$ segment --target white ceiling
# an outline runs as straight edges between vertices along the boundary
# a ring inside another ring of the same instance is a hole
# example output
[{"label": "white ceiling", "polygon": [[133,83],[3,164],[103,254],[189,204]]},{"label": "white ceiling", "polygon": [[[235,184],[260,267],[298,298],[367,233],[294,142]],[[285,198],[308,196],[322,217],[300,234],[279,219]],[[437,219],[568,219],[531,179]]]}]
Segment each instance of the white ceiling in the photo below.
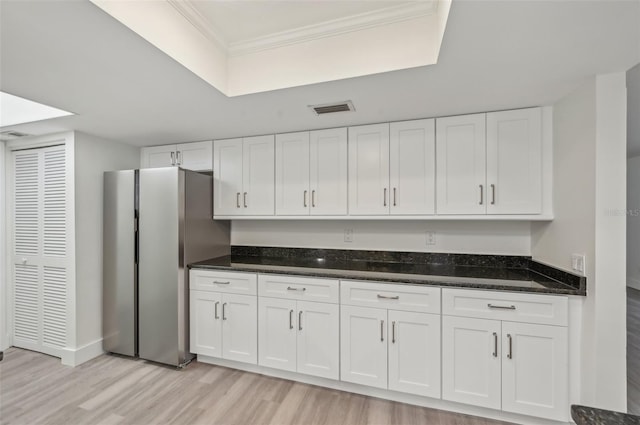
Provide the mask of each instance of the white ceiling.
[{"label": "white ceiling", "polygon": [[[17,126],[16,130],[37,133],[74,129],[140,146],[291,131],[551,104],[575,88],[589,75],[627,70],[640,61],[640,1],[524,1],[476,1],[454,0],[437,65],[230,98],[223,95],[91,3],[76,1],[0,1],[0,90],[72,112],[78,115],[48,120],[36,125]],[[306,105],[352,99],[357,112],[316,117]]]},{"label": "white ceiling", "polygon": [[322,1],[314,0],[262,1],[213,1],[191,0],[191,3],[228,43],[235,43],[295,29],[306,26],[395,6],[398,6],[417,2],[403,1],[377,1],[347,0],[343,1],[327,0]]}]

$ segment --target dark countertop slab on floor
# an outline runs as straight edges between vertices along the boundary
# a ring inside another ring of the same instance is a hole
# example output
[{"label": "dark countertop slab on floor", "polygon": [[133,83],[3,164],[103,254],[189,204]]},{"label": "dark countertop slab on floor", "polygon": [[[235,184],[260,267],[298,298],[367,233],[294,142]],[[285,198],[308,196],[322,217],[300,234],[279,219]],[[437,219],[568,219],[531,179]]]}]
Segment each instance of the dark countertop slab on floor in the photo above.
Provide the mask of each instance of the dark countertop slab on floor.
[{"label": "dark countertop slab on floor", "polygon": [[589,407],[578,405],[571,405],[571,415],[576,424],[577,425],[640,425],[640,416]]},{"label": "dark countertop slab on floor", "polygon": [[[584,278],[571,275],[567,277],[567,273],[538,263],[534,265],[530,257],[512,256],[487,256],[460,254],[432,254],[410,253],[409,257],[394,253],[385,252],[378,255],[373,251],[314,250],[295,248],[279,248],[274,251],[255,250],[254,247],[234,247],[231,256],[219,257],[191,264],[191,268],[275,274],[285,274],[340,279],[364,280],[415,285],[432,285],[436,286],[571,295],[585,295],[586,282]],[[560,281],[556,277],[565,277],[566,282]],[[281,254],[281,256],[264,256],[265,253],[270,255]],[[440,263],[430,262],[436,258]]]}]

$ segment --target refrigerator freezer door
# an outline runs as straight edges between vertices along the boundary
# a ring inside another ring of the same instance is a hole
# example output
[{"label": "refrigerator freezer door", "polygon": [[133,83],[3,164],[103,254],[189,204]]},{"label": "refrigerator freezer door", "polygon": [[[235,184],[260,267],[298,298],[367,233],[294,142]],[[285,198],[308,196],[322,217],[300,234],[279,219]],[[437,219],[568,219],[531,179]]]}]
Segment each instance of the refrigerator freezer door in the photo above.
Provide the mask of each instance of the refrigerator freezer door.
[{"label": "refrigerator freezer door", "polygon": [[104,172],[103,235],[103,347],[105,351],[131,356],[136,356],[136,336],[137,331],[136,314],[135,226],[135,185],[136,179],[135,170]]},{"label": "refrigerator freezer door", "polygon": [[185,285],[180,271],[185,267],[182,263],[184,216],[184,171],[174,167],[167,168],[143,169],[139,171],[139,290],[139,357],[149,360],[170,365],[180,365],[183,361],[179,344],[183,331],[180,326],[179,305],[184,302],[181,289]]}]

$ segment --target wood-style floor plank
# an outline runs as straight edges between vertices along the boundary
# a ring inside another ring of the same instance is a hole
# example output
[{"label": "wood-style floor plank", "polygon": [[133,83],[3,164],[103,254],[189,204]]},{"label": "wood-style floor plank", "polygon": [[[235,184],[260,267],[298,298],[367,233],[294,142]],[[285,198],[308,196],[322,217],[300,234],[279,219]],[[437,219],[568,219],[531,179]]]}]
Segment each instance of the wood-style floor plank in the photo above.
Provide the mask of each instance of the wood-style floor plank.
[{"label": "wood-style floor plank", "polygon": [[5,352],[4,360],[0,362],[0,425],[42,424],[53,425],[109,425],[174,424],[179,425],[204,424],[245,425],[249,424],[360,425],[430,424],[437,425],[497,425],[506,423],[399,403],[196,362],[181,371],[138,360],[109,355],[103,355],[75,368],[63,366],[57,358],[25,350],[11,348]]},{"label": "wood-style floor plank", "polygon": [[640,291],[628,287],[627,290],[627,408],[628,412],[636,415],[640,415]]}]

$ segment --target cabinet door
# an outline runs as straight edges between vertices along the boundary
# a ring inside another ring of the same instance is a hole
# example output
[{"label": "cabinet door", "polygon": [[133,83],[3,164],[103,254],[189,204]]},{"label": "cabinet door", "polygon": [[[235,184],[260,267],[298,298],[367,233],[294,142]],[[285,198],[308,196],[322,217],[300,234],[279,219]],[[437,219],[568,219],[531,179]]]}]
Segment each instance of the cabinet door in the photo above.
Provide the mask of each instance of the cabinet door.
[{"label": "cabinet door", "polygon": [[436,120],[437,190],[437,197],[436,208],[438,214],[486,214],[487,193],[485,169],[486,163],[485,152],[486,148],[485,125],[485,114],[468,115],[442,118]]},{"label": "cabinet door", "polygon": [[190,350],[192,353],[215,357],[222,357],[222,318],[221,314],[222,294],[214,292],[196,291],[191,290],[190,293]]},{"label": "cabinet door", "polygon": [[176,165],[176,145],[167,145],[163,146],[157,146],[141,148],[141,168],[154,168],[174,166]]},{"label": "cabinet door", "polygon": [[242,185],[243,149],[242,139],[214,140],[214,152],[213,156],[214,160],[213,174],[214,180],[214,190],[213,196],[214,202],[214,215],[241,215],[243,211],[241,203]]},{"label": "cabinet door", "polygon": [[274,215],[275,195],[274,157],[275,145],[273,135],[243,138],[243,185],[242,202],[244,215]]},{"label": "cabinet door", "polygon": [[440,315],[388,310],[389,330],[389,389],[429,397],[440,398]]},{"label": "cabinet door", "polygon": [[385,215],[389,213],[389,123],[349,127],[349,171],[349,215]]},{"label": "cabinet door", "polygon": [[501,321],[447,316],[442,316],[442,399],[452,401],[496,409],[501,409],[501,340],[500,336],[501,328]]},{"label": "cabinet door", "polygon": [[223,294],[222,315],[223,323],[222,325],[223,345],[222,357],[226,359],[255,364],[257,363],[257,296],[229,294]]},{"label": "cabinet door", "polygon": [[487,113],[487,182],[488,188],[487,201],[487,214],[537,214],[541,212],[542,180],[542,165],[541,108],[526,109],[491,113]]},{"label": "cabinet door", "polygon": [[332,379],[339,379],[339,307],[335,304],[297,301],[298,311],[297,364],[297,372]]},{"label": "cabinet door", "polygon": [[502,322],[502,410],[565,422],[569,419],[568,386],[568,340],[566,327],[507,322]]},{"label": "cabinet door", "polygon": [[435,121],[430,119],[404,122],[395,122],[390,124],[390,197],[391,215],[435,214]]},{"label": "cabinet door", "polygon": [[310,206],[309,175],[309,132],[281,134],[276,135],[275,150],[275,179],[276,215],[308,215]]},{"label": "cabinet door", "polygon": [[387,309],[379,309],[349,306],[341,306],[341,380],[380,388],[387,388],[387,331],[386,327]]},{"label": "cabinet door", "polygon": [[347,215],[347,177],[347,128],[337,128],[310,132],[310,165],[311,215]]},{"label": "cabinet door", "polygon": [[212,151],[212,141],[205,141],[201,142],[197,142],[180,144],[176,145],[176,157],[177,165],[186,169],[198,171],[207,171],[212,170],[212,162],[213,158]]},{"label": "cabinet door", "polygon": [[259,365],[296,372],[296,345],[297,323],[297,312],[296,301],[272,298],[260,297],[258,303],[258,309],[259,361]]}]

